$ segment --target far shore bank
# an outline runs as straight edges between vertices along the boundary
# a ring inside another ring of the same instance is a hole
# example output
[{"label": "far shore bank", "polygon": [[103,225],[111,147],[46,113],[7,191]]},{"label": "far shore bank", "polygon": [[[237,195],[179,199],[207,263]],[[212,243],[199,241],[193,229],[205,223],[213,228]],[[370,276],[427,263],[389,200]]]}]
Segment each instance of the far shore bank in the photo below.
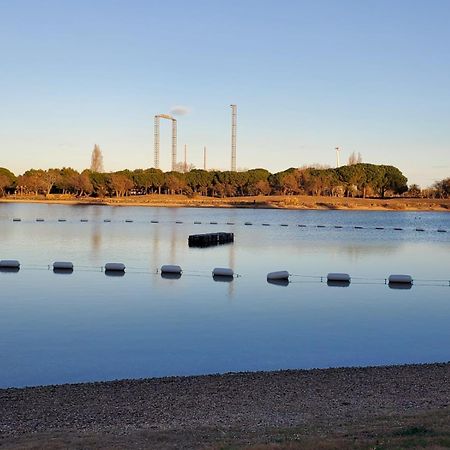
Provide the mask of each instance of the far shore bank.
[{"label": "far shore bank", "polygon": [[81,205],[126,206],[171,207],[214,208],[243,208],[266,209],[317,210],[332,210],[397,211],[431,211],[450,212],[450,199],[393,198],[384,199],[376,198],[350,198],[332,197],[290,196],[266,196],[244,197],[215,198],[198,196],[190,197],[183,195],[175,195],[156,194],[152,195],[105,198],[100,199],[94,198],[77,198],[69,196],[55,195],[31,197],[18,196],[14,197],[0,198],[0,203],[35,203]]},{"label": "far shore bank", "polygon": [[418,365],[278,371],[131,380],[23,388],[0,389],[0,445],[1,449],[62,448],[184,448],[326,449],[405,448],[449,448],[450,441],[450,362]]}]

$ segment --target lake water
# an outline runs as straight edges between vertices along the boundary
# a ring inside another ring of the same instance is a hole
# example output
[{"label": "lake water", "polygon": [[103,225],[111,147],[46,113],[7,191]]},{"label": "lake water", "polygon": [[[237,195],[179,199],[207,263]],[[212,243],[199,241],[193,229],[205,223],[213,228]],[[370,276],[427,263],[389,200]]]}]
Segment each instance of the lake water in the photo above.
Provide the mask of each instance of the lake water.
[{"label": "lake water", "polygon": [[[72,206],[33,204],[0,204],[0,259],[18,259],[22,264],[18,273],[0,272],[0,387],[66,383],[127,378],[318,367],[357,366],[446,361],[450,360],[450,213],[412,212],[310,211]],[[230,230],[235,234],[235,243],[205,249],[188,248],[187,239],[190,234]],[[390,289],[383,280],[391,273],[411,274],[415,281],[411,289]],[[349,287],[328,286],[321,277],[330,272],[347,272],[353,277]],[[266,283],[267,272],[287,269],[292,275],[288,287]],[[231,282],[215,282],[210,271],[215,267],[230,267],[240,275]],[[184,269],[180,279],[164,279],[155,270],[164,264],[178,264]],[[106,262],[124,262],[128,270],[123,277],[107,277],[101,268]],[[76,268],[71,275],[56,274],[48,267],[55,261],[72,261]]]}]

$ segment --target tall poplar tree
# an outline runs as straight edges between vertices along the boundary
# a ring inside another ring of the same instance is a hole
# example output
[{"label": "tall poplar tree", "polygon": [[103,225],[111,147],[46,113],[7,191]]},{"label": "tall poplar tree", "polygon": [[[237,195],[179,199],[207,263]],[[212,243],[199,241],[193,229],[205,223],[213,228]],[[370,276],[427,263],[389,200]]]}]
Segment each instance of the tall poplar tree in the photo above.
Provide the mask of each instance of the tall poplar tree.
[{"label": "tall poplar tree", "polygon": [[103,157],[102,152],[99,146],[96,143],[92,152],[91,161],[91,165],[90,170],[93,172],[102,173],[104,172],[103,161]]}]

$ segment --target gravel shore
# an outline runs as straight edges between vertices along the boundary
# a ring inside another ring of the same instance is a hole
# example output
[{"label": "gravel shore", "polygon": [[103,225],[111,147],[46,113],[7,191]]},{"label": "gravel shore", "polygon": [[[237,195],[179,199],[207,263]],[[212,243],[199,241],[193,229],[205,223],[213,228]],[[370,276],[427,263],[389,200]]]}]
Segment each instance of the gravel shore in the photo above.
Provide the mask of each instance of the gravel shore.
[{"label": "gravel shore", "polygon": [[[262,436],[269,429],[302,429],[304,433],[333,429],[378,418],[392,418],[441,411],[448,415],[450,406],[450,363],[436,364],[314,370],[297,370],[135,380],[38,387],[0,390],[0,448],[40,448],[24,446],[25,441],[69,433],[91,436],[99,433],[120,438],[145,434],[146,446],[138,438],[136,447],[172,448],[189,448],[216,441],[217,435],[225,435],[231,430]],[[168,434],[183,435],[182,440],[168,441],[161,437]],[[98,441],[92,448],[101,446]]]}]

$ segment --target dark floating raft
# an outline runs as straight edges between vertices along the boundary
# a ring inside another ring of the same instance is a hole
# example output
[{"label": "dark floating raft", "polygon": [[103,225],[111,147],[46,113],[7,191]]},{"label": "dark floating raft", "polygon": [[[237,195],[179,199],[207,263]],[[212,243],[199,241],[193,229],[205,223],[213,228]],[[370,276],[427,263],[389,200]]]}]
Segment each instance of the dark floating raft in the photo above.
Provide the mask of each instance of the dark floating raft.
[{"label": "dark floating raft", "polygon": [[215,233],[210,233],[190,235],[188,241],[189,247],[206,247],[220,245],[234,242],[234,233],[220,232]]}]

